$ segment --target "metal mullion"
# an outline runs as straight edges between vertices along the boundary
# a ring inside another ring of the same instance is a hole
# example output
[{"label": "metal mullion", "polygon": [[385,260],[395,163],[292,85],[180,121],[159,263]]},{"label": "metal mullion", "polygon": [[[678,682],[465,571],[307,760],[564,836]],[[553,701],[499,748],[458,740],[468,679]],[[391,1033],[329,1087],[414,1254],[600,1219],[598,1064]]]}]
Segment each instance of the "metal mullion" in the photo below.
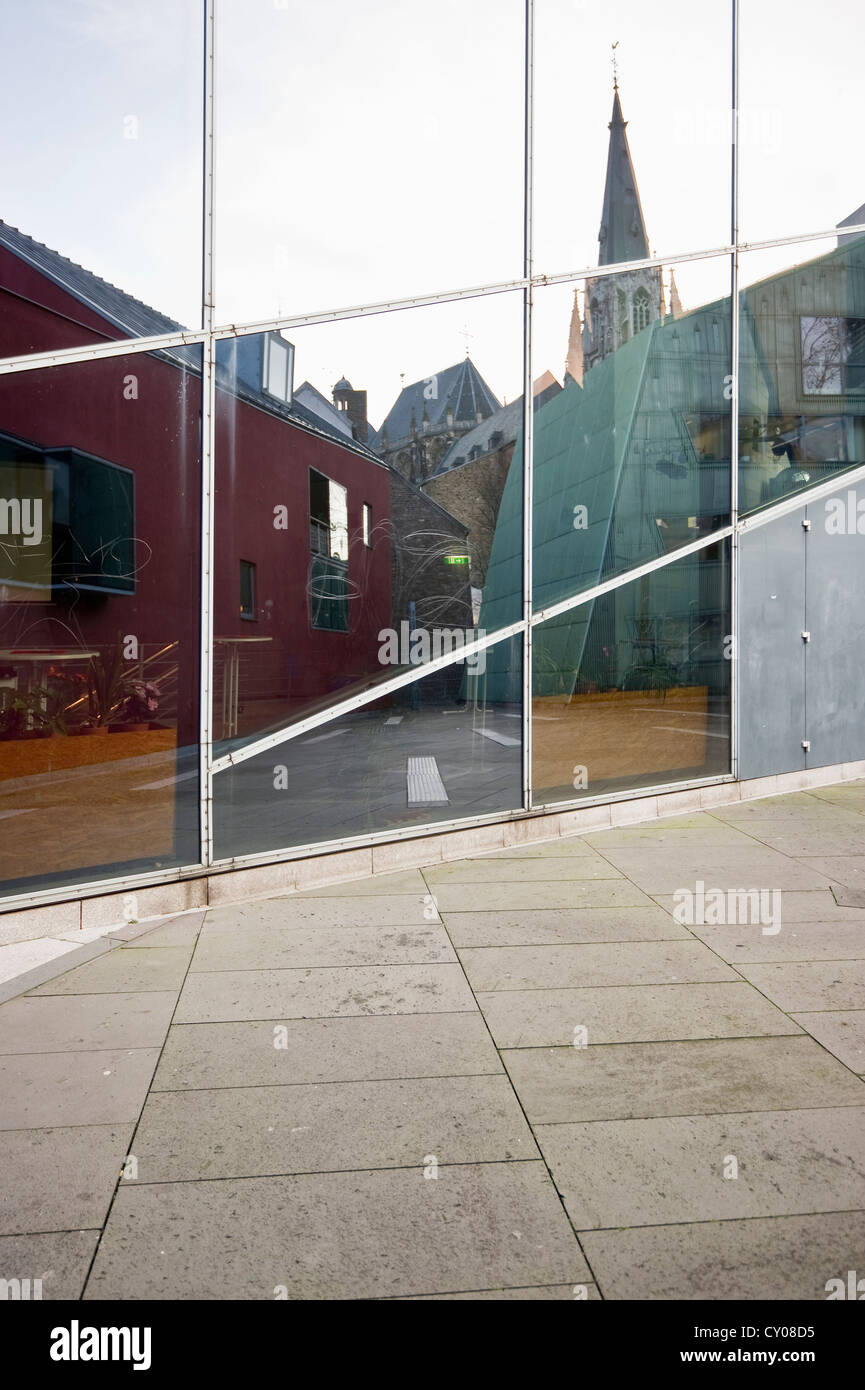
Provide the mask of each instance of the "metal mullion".
[{"label": "metal mullion", "polygon": [[524,272],[525,278],[523,328],[523,470],[522,609],[523,616],[522,651],[522,788],[524,809],[532,808],[532,674],[533,542],[534,418],[533,393],[533,283],[534,107],[534,0],[526,0],[525,13],[524,211]]},{"label": "metal mullion", "polygon": [[206,333],[202,369],[201,486],[201,558],[199,780],[199,818],[201,863],[207,867],[213,860],[213,782],[212,703],[213,680],[214,448],[216,396],[213,277],[213,210],[215,65],[215,0],[204,0],[204,80],[202,254],[202,327]]},{"label": "metal mullion", "polygon": [[731,257],[731,382],[730,419],[731,438],[730,461],[730,518],[732,526],[730,576],[731,651],[730,690],[730,764],[733,775],[738,778],[739,744],[739,633],[739,411],[740,333],[739,297],[739,0],[731,0],[731,98],[732,120],[731,143],[731,239],[733,246]]}]

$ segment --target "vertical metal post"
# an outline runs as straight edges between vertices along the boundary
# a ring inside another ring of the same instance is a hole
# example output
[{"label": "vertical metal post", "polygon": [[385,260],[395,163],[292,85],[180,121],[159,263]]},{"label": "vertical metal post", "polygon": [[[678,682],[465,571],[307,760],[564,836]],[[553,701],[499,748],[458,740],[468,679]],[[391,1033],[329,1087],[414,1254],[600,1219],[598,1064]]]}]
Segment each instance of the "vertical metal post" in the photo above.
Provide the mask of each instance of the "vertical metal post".
[{"label": "vertical metal post", "polygon": [[215,379],[215,341],[212,335],[214,319],[213,243],[214,109],[215,63],[215,0],[204,0],[203,201],[202,234],[202,328],[208,335],[203,344],[201,414],[201,519],[200,710],[199,744],[200,792],[200,850],[202,863],[208,867],[213,861],[213,748],[212,744],[213,638],[213,554]]},{"label": "vertical metal post", "polygon": [[732,38],[732,85],[731,98],[732,120],[731,159],[731,350],[731,486],[730,503],[732,531],[731,540],[730,605],[732,635],[730,684],[731,706],[731,772],[738,777],[739,747],[739,647],[740,637],[739,614],[739,537],[737,529],[739,514],[739,381],[740,357],[739,264],[739,0],[731,0]]},{"label": "vertical metal post", "polygon": [[534,111],[534,0],[526,0],[525,15],[525,105],[524,128],[524,264],[523,367],[523,614],[524,625],[522,651],[522,740],[523,804],[526,811],[532,808],[532,620],[533,453],[534,416],[533,405],[533,288],[532,283],[533,265]]}]

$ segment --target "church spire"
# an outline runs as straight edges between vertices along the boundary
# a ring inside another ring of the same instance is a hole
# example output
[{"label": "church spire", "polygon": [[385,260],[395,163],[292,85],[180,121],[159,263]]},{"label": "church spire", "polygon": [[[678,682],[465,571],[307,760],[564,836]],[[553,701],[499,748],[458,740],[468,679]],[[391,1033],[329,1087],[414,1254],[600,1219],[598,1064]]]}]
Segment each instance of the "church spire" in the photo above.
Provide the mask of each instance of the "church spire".
[{"label": "church spire", "polygon": [[603,265],[649,258],[648,240],[636,180],[631,158],[616,77],[613,104],[603,209],[599,238],[599,264]]},{"label": "church spire", "polygon": [[584,368],[583,355],[583,338],[578,299],[578,290],[574,291],[573,309],[571,318],[565,372],[565,378],[569,377],[582,386]]}]

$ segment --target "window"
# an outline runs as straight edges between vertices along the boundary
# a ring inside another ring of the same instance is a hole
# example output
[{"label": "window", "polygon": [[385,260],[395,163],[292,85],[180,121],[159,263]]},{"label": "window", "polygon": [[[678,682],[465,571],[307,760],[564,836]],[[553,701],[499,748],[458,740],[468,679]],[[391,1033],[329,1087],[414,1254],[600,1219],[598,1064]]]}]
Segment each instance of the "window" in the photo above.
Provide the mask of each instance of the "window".
[{"label": "window", "polygon": [[371,544],[372,516],[372,509],[369,503],[363,503],[362,508],[362,537],[364,545],[370,548]]},{"label": "window", "polygon": [[254,620],[256,615],[255,602],[255,564],[241,560],[240,565],[240,616],[247,620]]},{"label": "window", "polygon": [[632,317],[634,334],[638,333],[649,325],[651,314],[651,307],[648,293],[645,289],[639,288],[634,295]]},{"label": "window", "polygon": [[292,399],[293,377],[293,345],[277,334],[264,336],[262,381],[264,390],[269,394],[286,403],[290,403]]},{"label": "window", "polygon": [[312,468],[310,474],[310,543],[312,552],[346,563],[348,559],[347,489]]},{"label": "window", "polygon": [[312,553],[310,573],[310,596],[312,627],[348,632],[348,534],[347,489],[314,469],[310,469],[310,548]]},{"label": "window", "polygon": [[862,391],[865,386],[865,319],[834,316],[801,316],[801,331],[803,391],[807,395],[840,394],[850,391]]}]

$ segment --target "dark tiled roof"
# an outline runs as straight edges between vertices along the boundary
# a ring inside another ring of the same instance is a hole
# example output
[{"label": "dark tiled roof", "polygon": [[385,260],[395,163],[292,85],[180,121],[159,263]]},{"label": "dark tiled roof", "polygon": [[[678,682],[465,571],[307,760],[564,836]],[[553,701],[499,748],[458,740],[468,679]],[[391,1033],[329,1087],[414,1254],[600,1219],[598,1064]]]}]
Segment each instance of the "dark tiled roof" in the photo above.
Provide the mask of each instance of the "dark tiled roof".
[{"label": "dark tiled roof", "polygon": [[422,430],[425,412],[431,428],[444,425],[449,405],[452,409],[454,421],[476,421],[478,411],[486,418],[502,407],[469,358],[404,388],[389,412],[380,430],[376,432],[371,442],[374,448],[380,449],[385,431],[390,445],[411,435],[412,418],[418,430]]}]

